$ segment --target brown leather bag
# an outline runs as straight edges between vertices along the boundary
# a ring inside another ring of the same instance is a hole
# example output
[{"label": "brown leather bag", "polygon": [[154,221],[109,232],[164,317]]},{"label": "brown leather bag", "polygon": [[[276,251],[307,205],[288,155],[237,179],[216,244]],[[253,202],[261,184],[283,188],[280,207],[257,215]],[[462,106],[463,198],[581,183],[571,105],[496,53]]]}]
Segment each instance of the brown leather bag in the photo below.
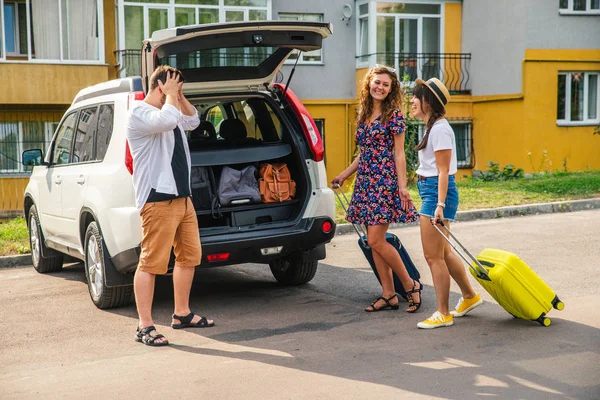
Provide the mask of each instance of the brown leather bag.
[{"label": "brown leather bag", "polygon": [[288,201],[292,199],[295,195],[296,189],[296,184],[291,178],[290,171],[285,163],[279,163],[269,164],[268,163],[260,165],[259,173],[260,177],[259,182],[261,199],[263,203],[270,203]]}]

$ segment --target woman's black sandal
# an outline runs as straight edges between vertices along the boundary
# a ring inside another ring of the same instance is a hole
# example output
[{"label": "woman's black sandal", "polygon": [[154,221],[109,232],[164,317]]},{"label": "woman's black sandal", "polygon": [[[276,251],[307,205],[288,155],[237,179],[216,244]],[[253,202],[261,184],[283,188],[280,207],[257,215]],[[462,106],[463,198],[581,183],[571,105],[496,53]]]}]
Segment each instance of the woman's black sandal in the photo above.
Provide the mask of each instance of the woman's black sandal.
[{"label": "woman's black sandal", "polygon": [[[399,295],[395,294],[389,298],[380,297],[374,301],[370,304],[371,309],[366,308],[365,311],[368,312],[374,312],[389,309],[394,310],[398,310],[399,308],[399,304],[392,305],[390,302],[394,297],[399,297],[397,296]],[[376,308],[375,305],[379,300],[385,301],[385,305],[379,308]]]},{"label": "woman's black sandal", "polygon": [[191,313],[186,316],[179,316],[175,314],[171,315],[173,319],[178,319],[181,323],[172,323],[171,326],[174,329],[181,329],[190,327],[191,328],[203,328],[210,327],[214,326],[214,322],[208,323],[207,317],[202,317],[197,323],[191,323],[195,315],[192,311]]},{"label": "woman's black sandal", "polygon": [[[412,290],[406,291],[407,296],[409,304],[409,309],[405,310],[409,313],[414,313],[418,311],[421,305],[422,299],[421,292],[423,288],[423,286],[419,281],[419,286],[418,290],[416,287],[417,283],[417,281],[413,280],[413,285]],[[418,293],[419,295],[419,302],[415,302],[412,296],[413,293]],[[411,307],[415,307],[414,309],[410,309]]]},{"label": "woman's black sandal", "polygon": [[146,345],[151,346],[165,346],[169,344],[168,340],[164,341],[157,341],[158,339],[165,338],[164,335],[160,334],[152,335],[151,332],[156,332],[155,326],[152,325],[145,328],[138,327],[135,338],[135,342],[140,342]]}]

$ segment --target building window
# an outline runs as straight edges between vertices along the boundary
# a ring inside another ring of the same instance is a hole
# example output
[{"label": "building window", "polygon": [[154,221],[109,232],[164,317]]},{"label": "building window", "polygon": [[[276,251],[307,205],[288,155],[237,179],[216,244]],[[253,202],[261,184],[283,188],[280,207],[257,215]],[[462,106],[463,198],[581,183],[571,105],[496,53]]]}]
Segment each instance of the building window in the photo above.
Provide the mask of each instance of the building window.
[{"label": "building window", "polygon": [[[323,14],[310,14],[288,13],[279,13],[279,20],[294,21],[321,22],[325,21],[324,20]],[[300,57],[298,61],[299,64],[323,64],[323,49],[321,49],[305,52],[300,52]],[[295,61],[298,56],[298,52],[292,52],[288,59],[288,62]]]},{"label": "building window", "polygon": [[[39,149],[46,151],[50,142],[52,134],[51,128],[55,123],[40,121],[22,120],[26,118],[18,117],[22,122],[0,122],[0,173],[18,173],[31,170],[31,167],[24,167],[21,162],[21,153],[26,150],[31,149]],[[4,117],[10,119],[11,115],[4,114]]]},{"label": "building window", "polygon": [[132,76],[141,74],[141,49],[143,40],[151,37],[154,31],[162,29],[188,25],[194,25],[227,22],[267,20],[271,18],[271,0],[118,0],[118,28],[119,34],[117,54],[120,58],[121,68],[121,76]]},{"label": "building window", "polygon": [[102,2],[97,0],[60,1],[56,0],[37,1],[31,0],[10,1],[0,0],[4,17],[0,32],[0,58],[4,59],[8,56],[26,56],[30,59],[41,60],[48,62],[75,61],[86,61],[103,62],[104,45],[103,34]]},{"label": "building window", "polygon": [[369,3],[357,5],[358,20],[357,41],[357,47],[356,51],[358,64],[367,66],[369,55]]},{"label": "building window", "polygon": [[154,31],[178,26],[241,21],[266,20],[270,18],[271,0],[118,0],[123,6],[123,15],[119,15],[120,32],[123,32],[120,42],[127,49],[141,50],[143,40],[150,38]]},{"label": "building window", "polygon": [[557,124],[562,125],[592,125],[600,123],[600,87],[599,83],[600,77],[600,73],[596,72],[593,73],[585,72],[558,73],[557,120]]},{"label": "building window", "polygon": [[559,0],[559,14],[570,14],[572,15],[577,14],[596,15],[600,14],[600,0]]},{"label": "building window", "polygon": [[[467,120],[462,121],[458,120],[453,121],[448,121],[454,132],[456,145],[457,159],[457,168],[473,168],[473,160],[472,153],[473,149],[472,128],[472,122]],[[420,124],[418,133],[419,141],[423,138],[425,132],[425,128],[423,124]]]},{"label": "building window", "polygon": [[[22,2],[4,2],[3,9],[4,15],[3,22],[3,32],[0,30],[0,43],[2,43],[2,37],[6,38],[4,42],[6,54],[10,56],[17,56],[26,55],[28,50],[27,41],[27,17],[26,4]],[[0,45],[0,56],[5,53]]]},{"label": "building window", "polygon": [[[432,77],[441,78],[443,65],[442,51],[441,4],[422,4],[383,2],[372,4],[369,11],[369,3],[358,4],[358,22],[357,43],[358,66],[363,67],[365,63],[386,65],[396,69],[400,77],[407,75],[411,81],[417,78],[428,79]],[[369,20],[375,20],[374,24],[369,24]]]}]

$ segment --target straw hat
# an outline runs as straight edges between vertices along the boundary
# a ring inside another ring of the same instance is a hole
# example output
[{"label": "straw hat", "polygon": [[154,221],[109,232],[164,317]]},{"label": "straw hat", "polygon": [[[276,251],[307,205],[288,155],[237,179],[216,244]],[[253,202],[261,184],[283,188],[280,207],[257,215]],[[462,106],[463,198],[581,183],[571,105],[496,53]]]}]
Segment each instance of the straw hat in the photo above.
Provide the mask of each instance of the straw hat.
[{"label": "straw hat", "polygon": [[451,97],[449,92],[445,85],[437,78],[432,78],[427,81],[426,82],[419,78],[414,81],[418,84],[422,84],[429,88],[436,97],[440,102],[444,108],[449,101]]}]

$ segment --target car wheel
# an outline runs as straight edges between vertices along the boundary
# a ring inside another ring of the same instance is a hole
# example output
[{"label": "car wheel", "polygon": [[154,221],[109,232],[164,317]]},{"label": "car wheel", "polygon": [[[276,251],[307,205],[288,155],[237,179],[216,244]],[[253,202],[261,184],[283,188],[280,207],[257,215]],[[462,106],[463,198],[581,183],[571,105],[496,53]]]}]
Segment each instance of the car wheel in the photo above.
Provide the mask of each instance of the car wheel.
[{"label": "car wheel", "polygon": [[32,262],[34,269],[40,273],[46,273],[59,271],[62,269],[63,261],[63,256],[59,254],[51,257],[44,257],[44,254],[48,254],[52,251],[45,246],[41,228],[39,222],[36,206],[34,205],[30,208],[29,215],[29,221],[28,225],[29,231],[29,236]]},{"label": "car wheel", "polygon": [[133,285],[114,287],[109,287],[105,285],[105,268],[103,242],[102,237],[96,222],[91,222],[88,226],[85,236],[85,272],[89,293],[93,303],[100,309],[119,307],[127,305],[131,302],[133,291]]},{"label": "car wheel", "polygon": [[279,283],[287,285],[298,285],[306,283],[312,280],[315,276],[318,264],[318,261],[304,261],[298,256],[292,256],[277,259],[269,263],[272,274]]}]

